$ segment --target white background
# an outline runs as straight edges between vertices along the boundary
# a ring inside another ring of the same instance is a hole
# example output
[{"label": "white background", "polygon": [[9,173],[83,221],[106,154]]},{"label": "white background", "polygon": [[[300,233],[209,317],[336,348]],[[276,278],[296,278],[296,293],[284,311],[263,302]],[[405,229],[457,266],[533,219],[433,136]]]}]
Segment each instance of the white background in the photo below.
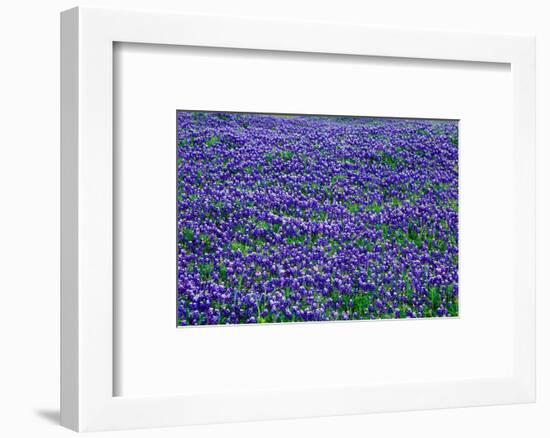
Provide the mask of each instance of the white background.
[{"label": "white background", "polygon": [[[74,2],[58,0],[44,2],[24,0],[3,5],[0,21],[0,39],[4,56],[0,72],[1,120],[0,193],[3,205],[0,232],[0,331],[1,335],[0,388],[0,434],[7,436],[68,436],[73,433],[58,427],[59,347],[59,128],[59,11],[74,6]],[[550,182],[547,122],[550,118],[550,18],[543,1],[526,0],[513,2],[464,0],[459,3],[448,1],[318,1],[281,0],[269,2],[247,1],[167,1],[82,1],[82,5],[200,12],[209,14],[303,18],[390,26],[423,27],[436,29],[537,33],[538,208],[537,212],[538,228],[538,403],[531,405],[463,409],[227,425],[219,425],[174,429],[104,433],[98,436],[181,436],[186,433],[195,437],[300,436],[364,436],[368,434],[383,436],[461,437],[471,435],[544,437],[550,434],[548,415],[550,411],[550,323],[544,310],[550,306],[548,275],[550,233],[544,224],[549,222]]]},{"label": "white background", "polygon": [[[513,192],[512,91],[509,65],[417,61],[351,57],[268,53],[256,51],[167,47],[121,44],[115,52],[116,120],[115,124],[116,226],[117,362],[116,394],[126,396],[151,396],[347,386],[507,377],[513,373],[514,313],[513,262],[509,239],[503,239],[514,227],[514,211],[508,196]],[[269,112],[312,113],[460,119],[460,319],[378,321],[319,324],[174,328],[176,269],[174,250],[176,185],[175,108]]]}]

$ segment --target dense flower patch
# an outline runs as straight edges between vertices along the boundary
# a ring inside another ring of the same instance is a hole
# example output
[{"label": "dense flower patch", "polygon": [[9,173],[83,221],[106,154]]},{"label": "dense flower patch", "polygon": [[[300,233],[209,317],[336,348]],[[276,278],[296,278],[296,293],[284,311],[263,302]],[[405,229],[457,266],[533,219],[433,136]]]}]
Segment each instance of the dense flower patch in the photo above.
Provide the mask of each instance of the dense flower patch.
[{"label": "dense flower patch", "polygon": [[178,325],[221,324],[449,316],[458,316],[458,126],[456,122],[442,121],[189,112],[179,111],[177,115],[177,177]]}]

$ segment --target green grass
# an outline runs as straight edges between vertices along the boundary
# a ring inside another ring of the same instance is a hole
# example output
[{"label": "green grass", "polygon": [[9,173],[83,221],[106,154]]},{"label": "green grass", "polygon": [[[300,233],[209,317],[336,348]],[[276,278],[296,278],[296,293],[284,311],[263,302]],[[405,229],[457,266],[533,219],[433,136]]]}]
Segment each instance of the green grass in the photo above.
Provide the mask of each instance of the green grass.
[{"label": "green grass", "polygon": [[205,145],[208,147],[211,147],[219,143],[220,142],[220,138],[217,136],[215,135],[210,138],[210,139],[206,141]]},{"label": "green grass", "polygon": [[281,151],[279,155],[281,159],[285,160],[283,161],[288,161],[292,160],[294,156],[294,152],[290,151]]}]

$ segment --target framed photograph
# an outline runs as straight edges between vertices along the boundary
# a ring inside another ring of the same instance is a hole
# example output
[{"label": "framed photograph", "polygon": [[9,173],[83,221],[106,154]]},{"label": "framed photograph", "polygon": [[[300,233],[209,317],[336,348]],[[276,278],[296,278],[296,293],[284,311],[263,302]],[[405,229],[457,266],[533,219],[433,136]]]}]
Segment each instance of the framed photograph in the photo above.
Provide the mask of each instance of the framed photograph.
[{"label": "framed photograph", "polygon": [[177,235],[178,326],[446,317],[458,317],[458,120],[380,119],[362,117],[177,111]]},{"label": "framed photograph", "polygon": [[152,427],[530,402],[535,401],[535,46],[533,37],[374,28],[327,23],[281,21],[75,8],[61,13],[61,424],[78,431]]}]

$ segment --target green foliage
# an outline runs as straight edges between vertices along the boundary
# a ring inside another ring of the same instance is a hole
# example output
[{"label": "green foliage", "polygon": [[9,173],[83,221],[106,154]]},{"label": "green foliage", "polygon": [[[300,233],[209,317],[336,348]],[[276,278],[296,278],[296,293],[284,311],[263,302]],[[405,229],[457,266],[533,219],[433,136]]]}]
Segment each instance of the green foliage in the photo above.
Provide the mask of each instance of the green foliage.
[{"label": "green foliage", "polygon": [[438,308],[441,302],[441,299],[438,287],[429,287],[429,298],[432,305],[432,309],[435,310]]},{"label": "green foliage", "polygon": [[204,245],[204,252],[210,252],[212,248],[212,244],[211,241],[210,236],[203,234],[201,234],[199,238],[199,239]]},{"label": "green foliage", "polygon": [[361,208],[360,204],[353,203],[349,203],[347,207],[348,211],[352,214],[357,214],[359,211],[360,213]]},{"label": "green foliage", "polygon": [[298,244],[303,244],[306,240],[307,239],[307,235],[299,235],[295,236],[287,237],[286,242],[291,245]]},{"label": "green foliage", "polygon": [[458,200],[454,199],[450,199],[447,204],[448,208],[449,208],[455,212],[458,212]]},{"label": "green foliage", "polygon": [[455,300],[451,303],[449,311],[451,317],[457,317],[459,312],[458,313],[459,307],[458,302],[459,301]]},{"label": "green foliage", "polygon": [[317,233],[313,233],[310,237],[309,241],[307,245],[309,249],[312,249],[314,245],[318,242],[319,238],[319,236]]},{"label": "green foliage", "polygon": [[209,280],[214,267],[212,263],[205,263],[199,265],[199,271],[200,277],[202,281],[206,281]]},{"label": "green foliage", "polygon": [[279,155],[281,156],[279,157],[285,161],[288,161],[292,160],[294,156],[294,152],[290,151],[281,151]]},{"label": "green foliage", "polygon": [[231,247],[232,251],[239,252],[245,256],[247,255],[250,248],[249,246],[244,243],[237,241],[235,241],[231,243]]},{"label": "green foliage", "polygon": [[360,294],[356,294],[353,298],[353,305],[351,311],[357,313],[362,316],[368,313],[368,308],[371,303],[372,298],[371,298],[370,294],[362,293]]},{"label": "green foliage", "polygon": [[222,262],[219,267],[219,273],[220,279],[224,282],[228,281],[227,280],[227,268]]},{"label": "green foliage", "polygon": [[376,213],[380,213],[381,212],[383,208],[382,204],[380,204],[375,201],[366,207],[367,209],[368,210]]},{"label": "green foliage", "polygon": [[189,242],[193,240],[194,238],[194,233],[193,229],[187,227],[183,229],[183,237],[185,241]]},{"label": "green foliage", "polygon": [[205,143],[207,147],[211,147],[219,143],[220,142],[220,138],[218,136],[214,135]]},{"label": "green foliage", "polygon": [[331,179],[331,185],[334,185],[340,181],[344,181],[347,179],[346,175],[340,174],[336,174],[338,175],[334,175]]},{"label": "green foliage", "polygon": [[341,247],[341,243],[336,240],[332,239],[330,239],[330,242],[331,248],[328,253],[329,256],[331,257],[338,253]]},{"label": "green foliage", "polygon": [[381,163],[388,167],[392,170],[395,171],[400,163],[403,161],[399,158],[391,155],[385,151],[379,154],[381,162]]},{"label": "green foliage", "polygon": [[395,197],[393,197],[391,203],[392,206],[394,207],[398,207],[402,206],[402,201]]},{"label": "green foliage", "polygon": [[194,147],[195,145],[194,140],[192,137],[188,139],[184,139],[179,142],[179,146],[182,148],[190,147]]}]

